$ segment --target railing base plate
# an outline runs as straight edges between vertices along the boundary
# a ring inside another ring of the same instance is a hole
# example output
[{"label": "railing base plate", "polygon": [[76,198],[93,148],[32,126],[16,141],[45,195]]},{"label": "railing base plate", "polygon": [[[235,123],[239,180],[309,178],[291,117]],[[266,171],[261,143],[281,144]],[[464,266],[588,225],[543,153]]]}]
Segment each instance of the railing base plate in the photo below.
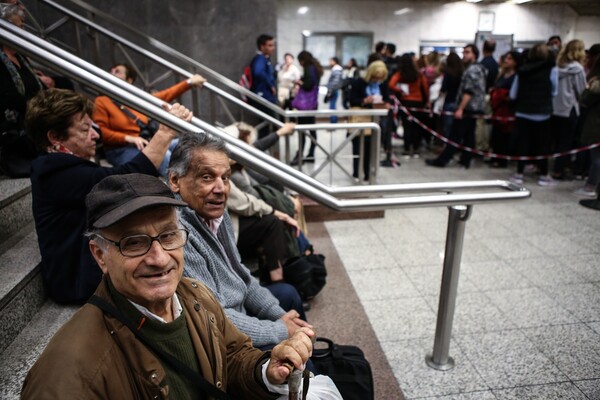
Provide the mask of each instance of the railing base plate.
[{"label": "railing base plate", "polygon": [[430,354],[425,357],[425,360],[428,366],[434,369],[442,371],[446,371],[451,369],[454,368],[455,364],[454,360],[452,357],[448,357],[448,359],[446,363],[442,364],[436,363],[433,359],[433,355]]}]

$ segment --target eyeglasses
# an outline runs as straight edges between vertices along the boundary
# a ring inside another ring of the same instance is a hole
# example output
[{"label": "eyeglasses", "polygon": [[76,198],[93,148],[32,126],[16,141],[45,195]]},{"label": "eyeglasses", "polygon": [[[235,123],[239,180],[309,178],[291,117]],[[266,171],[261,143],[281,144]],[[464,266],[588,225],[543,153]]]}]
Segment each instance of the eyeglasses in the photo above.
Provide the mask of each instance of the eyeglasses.
[{"label": "eyeglasses", "polygon": [[167,251],[177,249],[182,247],[187,243],[188,235],[188,231],[184,229],[177,229],[164,232],[154,237],[143,234],[123,237],[120,241],[116,242],[106,238],[98,234],[97,236],[106,241],[111,243],[117,247],[122,255],[128,257],[136,257],[146,254],[150,249],[154,241],[158,241],[162,248]]}]

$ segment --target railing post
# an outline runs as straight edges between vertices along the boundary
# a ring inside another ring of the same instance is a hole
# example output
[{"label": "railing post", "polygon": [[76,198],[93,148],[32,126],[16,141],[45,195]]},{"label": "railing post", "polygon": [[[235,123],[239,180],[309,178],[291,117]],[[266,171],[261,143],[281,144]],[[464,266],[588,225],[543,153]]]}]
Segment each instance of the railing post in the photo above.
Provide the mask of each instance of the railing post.
[{"label": "railing post", "polygon": [[466,222],[470,216],[472,210],[472,206],[457,205],[449,207],[449,215],[441,286],[433,353],[426,356],[426,362],[428,366],[435,369],[445,371],[453,368],[455,364],[453,359],[449,355],[449,350],[456,299],[459,274],[465,228]]}]

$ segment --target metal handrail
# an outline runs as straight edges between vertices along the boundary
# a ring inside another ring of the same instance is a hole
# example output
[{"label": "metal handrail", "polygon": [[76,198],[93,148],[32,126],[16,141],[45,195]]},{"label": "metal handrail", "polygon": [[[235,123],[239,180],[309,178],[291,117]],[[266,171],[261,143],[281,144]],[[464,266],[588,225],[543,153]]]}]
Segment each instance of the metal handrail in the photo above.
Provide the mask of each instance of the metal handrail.
[{"label": "metal handrail", "polygon": [[[14,34],[48,53],[57,55],[61,60],[65,60],[74,65],[119,87],[150,103],[160,107],[163,101],[97,67],[37,36],[6,22],[1,25]],[[331,188],[299,171],[252,147],[239,140],[235,140],[232,144],[245,149],[256,157],[278,169],[286,171],[290,175],[324,192],[330,192]],[[373,123],[339,123],[335,127],[344,128],[371,129],[374,133],[373,137],[377,139],[375,143],[379,143],[380,131],[380,125]],[[378,165],[378,146],[372,146],[371,172],[375,178]],[[197,127],[207,131],[218,129],[195,117],[191,122]],[[326,127],[331,124],[319,124],[317,125],[296,125],[295,130],[302,131],[319,127]],[[224,131],[219,130],[219,135],[227,135]]]},{"label": "metal handrail", "polygon": [[[376,185],[357,188],[331,188],[291,167],[278,161],[215,127],[197,118],[193,118],[192,124],[176,118],[161,108],[161,100],[113,76],[109,73],[88,63],[48,42],[5,21],[0,20],[0,40],[46,65],[58,68],[75,80],[81,81],[127,105],[132,107],[180,131],[198,131],[198,128],[222,138],[227,142],[229,150],[235,159],[246,165],[292,189],[308,196],[335,210],[371,210],[418,205],[425,206],[464,204],[473,204],[498,200],[525,198],[530,196],[529,191],[504,181],[457,183],[450,182],[394,185]],[[415,192],[420,191],[447,193],[422,196],[396,197],[383,197],[371,199],[336,199],[335,195],[354,197],[365,195],[377,196],[401,193]],[[469,190],[491,188],[502,189],[501,193],[478,193],[456,194],[452,191],[465,189]],[[379,125],[372,123],[348,124],[358,128],[377,129]],[[304,129],[302,125],[298,125],[298,129]]]},{"label": "metal handrail", "polygon": [[[305,111],[285,110],[261,97],[201,63],[155,39],[150,37],[104,12],[84,2],[77,0],[67,0],[80,7],[110,22],[118,25],[134,33],[144,40],[149,45],[176,59],[180,63],[196,68],[216,81],[264,106],[279,115],[286,118],[294,118],[300,116],[306,116],[325,117],[333,115],[342,116],[383,116],[387,114],[386,110],[373,109],[357,110],[313,110]],[[43,3],[91,28],[107,37],[172,70],[183,76],[190,77],[192,73],[169,61],[120,36],[61,5],[51,0],[37,0]],[[204,85],[208,90],[233,102],[237,105],[277,126],[281,126],[281,122],[270,115],[262,112],[249,104],[209,83]]]},{"label": "metal handrail", "polygon": [[[311,178],[298,179],[293,168],[281,163],[279,168],[264,160],[261,152],[218,129],[196,118],[193,124],[184,121],[163,110],[160,106],[161,101],[130,85],[126,88],[124,82],[108,73],[97,68],[97,75],[69,62],[52,52],[28,42],[25,38],[42,40],[24,31],[19,35],[20,28],[0,19],[0,41],[47,66],[56,67],[66,75],[84,83],[142,112],[179,131],[197,131],[200,126],[208,132],[225,139],[228,149],[236,159],[275,180],[335,210],[360,211],[408,207],[445,206],[449,207],[449,214],[444,263],[435,337],[432,354],[426,356],[426,365],[439,370],[447,370],[454,367],[454,360],[449,355],[449,351],[465,227],[466,222],[471,214],[473,204],[477,204],[495,201],[525,199],[531,196],[530,190],[501,181],[477,182],[466,183],[462,182],[427,183],[397,186],[392,188],[398,192],[408,192],[423,191],[429,193],[421,196],[363,198],[355,199],[339,199],[309,183]],[[503,189],[503,192],[455,194],[449,191],[444,194],[429,194],[430,191],[441,191],[442,188],[463,189],[477,189],[488,188]],[[370,194],[376,193],[387,194],[382,187],[373,189]],[[347,190],[347,195],[356,195],[359,191]],[[377,124],[356,124],[368,126]]]}]

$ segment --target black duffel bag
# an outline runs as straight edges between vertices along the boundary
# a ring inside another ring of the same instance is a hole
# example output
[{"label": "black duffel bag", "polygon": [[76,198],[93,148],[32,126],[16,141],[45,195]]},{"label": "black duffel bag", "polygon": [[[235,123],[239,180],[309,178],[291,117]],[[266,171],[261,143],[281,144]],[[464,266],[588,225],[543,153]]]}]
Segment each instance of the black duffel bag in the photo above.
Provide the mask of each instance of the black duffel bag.
[{"label": "black duffel bag", "polygon": [[284,281],[294,286],[303,300],[309,300],[315,297],[322,289],[325,286],[327,273],[324,261],[325,257],[323,255],[313,253],[311,248],[311,254],[291,258],[287,260],[283,266]]},{"label": "black duffel bag", "polygon": [[[374,400],[374,389],[372,372],[369,362],[365,359],[363,351],[359,347],[348,345],[340,345],[334,344],[332,340],[318,336],[311,359],[318,373],[329,376],[334,382],[341,394],[344,400]],[[327,347],[320,346],[320,344],[325,343]]]}]

